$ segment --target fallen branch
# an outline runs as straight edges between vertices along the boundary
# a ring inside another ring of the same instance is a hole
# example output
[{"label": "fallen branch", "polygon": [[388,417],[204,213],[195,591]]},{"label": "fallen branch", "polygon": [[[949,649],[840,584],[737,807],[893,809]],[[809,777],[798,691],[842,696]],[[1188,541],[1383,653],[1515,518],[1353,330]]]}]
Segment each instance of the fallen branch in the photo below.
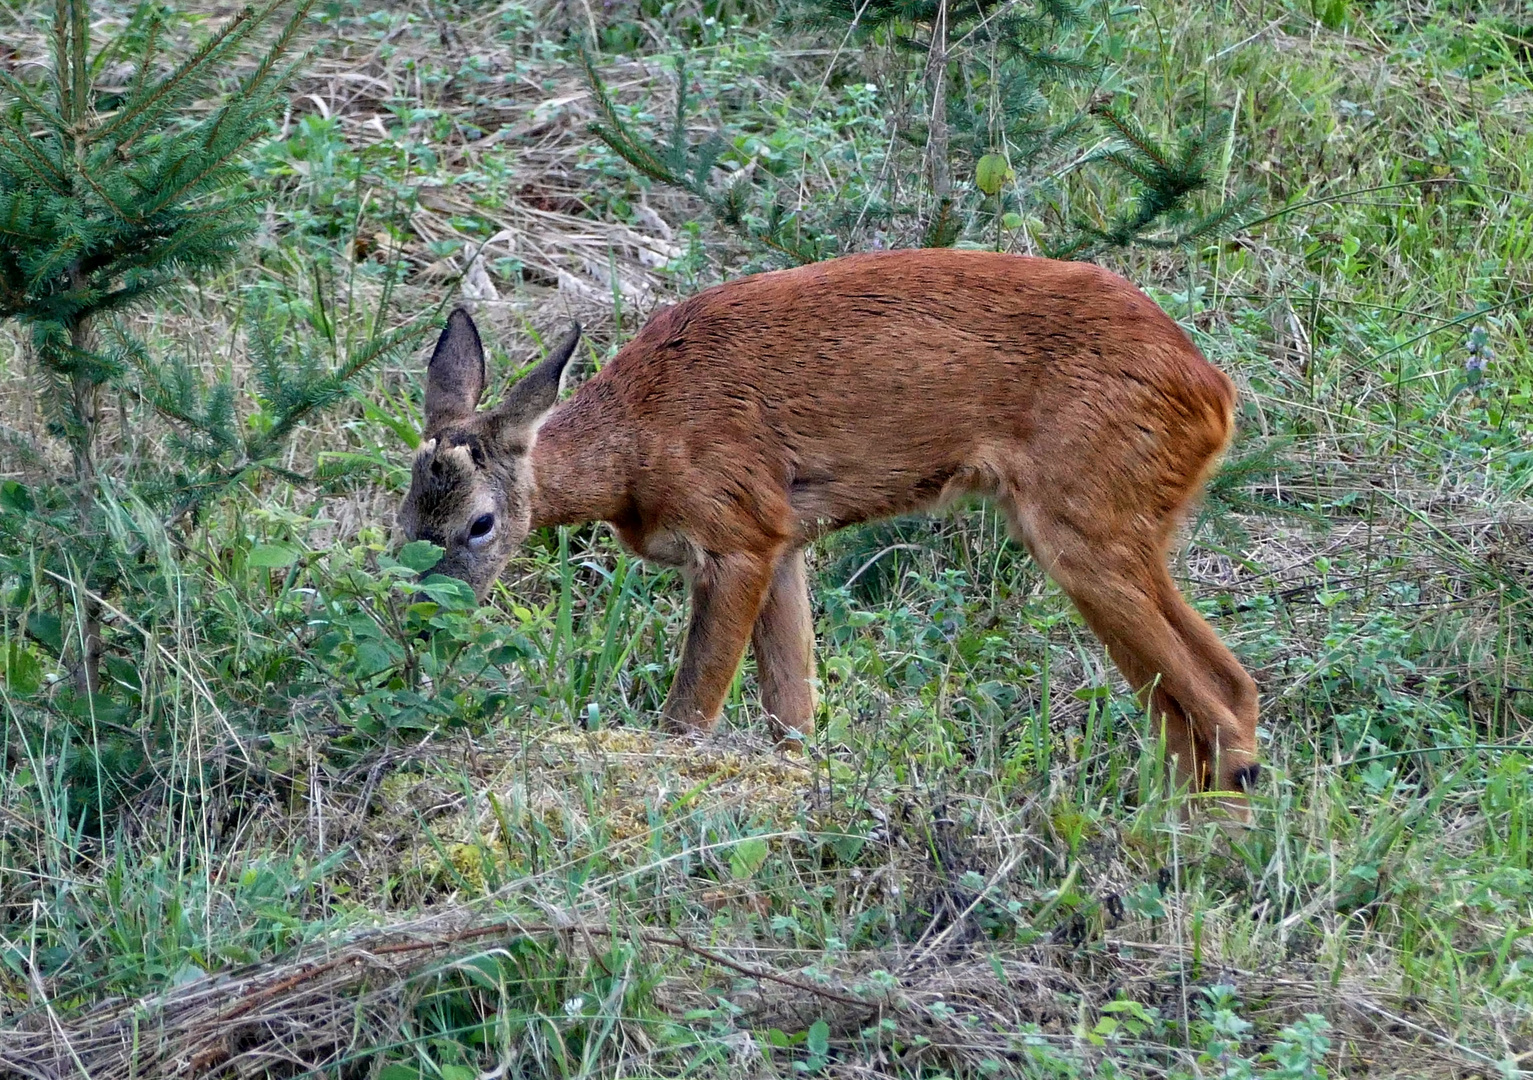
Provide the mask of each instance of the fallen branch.
[{"label": "fallen branch", "polygon": [[[491,938],[553,935],[632,940],[654,947],[679,950],[748,978],[776,983],[796,992],[864,1010],[875,1006],[856,996],[737,960],[675,934],[570,921],[526,923],[508,919],[480,925],[443,926],[453,914],[421,923],[356,934],[339,944],[319,942],[303,954],[208,977],[148,998],[109,1002],[65,1020],[45,1006],[0,1032],[0,1074],[51,1080],[69,1075],[159,1077],[259,1074],[279,1062],[318,1069],[335,1064],[352,1043],[357,1015],[373,1012],[423,977],[435,973],[461,946]],[[383,972],[387,978],[369,990],[366,980]]]}]

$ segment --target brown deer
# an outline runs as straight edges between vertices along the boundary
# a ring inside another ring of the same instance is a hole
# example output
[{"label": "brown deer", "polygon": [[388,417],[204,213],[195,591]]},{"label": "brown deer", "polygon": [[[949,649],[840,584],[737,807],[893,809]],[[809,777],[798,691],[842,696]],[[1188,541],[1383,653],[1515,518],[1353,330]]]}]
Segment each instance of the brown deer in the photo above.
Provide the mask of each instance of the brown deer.
[{"label": "brown deer", "polygon": [[437,571],[463,579],[482,597],[531,528],[603,520],[641,557],[683,569],[692,605],[681,661],[662,711],[671,723],[705,730],[715,724],[748,642],[755,650],[762,706],[787,733],[811,734],[816,710],[811,609],[804,546],[829,531],[873,519],[939,507],[967,493],[988,497],[1006,514],[1012,533],[1067,593],[1134,689],[1149,696],[1181,778],[1196,790],[1241,791],[1256,783],[1255,682],[1175,587],[1165,564],[1177,521],[1226,447],[1232,432],[1235,389],[1163,311],[1125,280],[1094,265],[970,251],[923,249],[857,255],[728,282],[657,313],[619,354],[563,404],[555,405],[579,326],[491,410],[476,411],[486,380],[481,340],[469,315],[454,311],[428,365],[424,435],[400,518],[403,532],[446,549]]}]

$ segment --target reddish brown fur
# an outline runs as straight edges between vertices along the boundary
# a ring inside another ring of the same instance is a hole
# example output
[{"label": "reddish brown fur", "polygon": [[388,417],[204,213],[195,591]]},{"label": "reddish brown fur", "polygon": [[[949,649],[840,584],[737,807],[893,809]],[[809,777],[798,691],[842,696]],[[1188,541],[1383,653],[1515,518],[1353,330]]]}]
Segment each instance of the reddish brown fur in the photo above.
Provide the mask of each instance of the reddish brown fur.
[{"label": "reddish brown fur", "polygon": [[[1230,439],[1235,390],[1158,307],[1126,281],[1094,265],[928,248],[857,256],[725,283],[657,314],[612,362],[517,445],[530,441],[530,527],[605,519],[634,552],[686,571],[694,603],[683,658],[663,711],[674,721],[705,728],[714,724],[749,639],[757,657],[763,704],[785,727],[807,733],[814,723],[812,627],[801,549],[826,530],[941,505],[966,492],[989,496],[1005,511],[1015,534],[1070,596],[1132,685],[1152,690],[1170,751],[1193,786],[1237,790],[1255,779],[1255,684],[1173,585],[1165,564],[1176,523]],[[493,412],[452,421],[469,429]]]}]

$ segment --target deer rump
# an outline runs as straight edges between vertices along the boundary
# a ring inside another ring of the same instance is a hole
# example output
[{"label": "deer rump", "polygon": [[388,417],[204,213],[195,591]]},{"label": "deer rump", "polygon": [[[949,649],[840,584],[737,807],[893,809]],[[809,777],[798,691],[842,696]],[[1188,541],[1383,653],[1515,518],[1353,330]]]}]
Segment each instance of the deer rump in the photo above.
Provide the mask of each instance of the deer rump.
[{"label": "deer rump", "polygon": [[812,732],[815,709],[811,612],[802,551],[806,542],[846,525],[936,507],[967,493],[991,498],[1006,516],[1013,534],[1067,593],[1133,687],[1149,696],[1182,779],[1199,789],[1241,790],[1256,781],[1254,682],[1175,588],[1165,564],[1177,523],[1230,441],[1235,390],[1163,311],[1125,280],[1096,266],[990,253],[928,249],[853,256],[728,282],[656,314],[613,361],[512,445],[527,454],[528,527],[605,519],[637,555],[684,569],[693,603],[681,662],[663,711],[672,722],[705,729],[715,723],[748,639],[754,644],[764,708],[789,732]]}]

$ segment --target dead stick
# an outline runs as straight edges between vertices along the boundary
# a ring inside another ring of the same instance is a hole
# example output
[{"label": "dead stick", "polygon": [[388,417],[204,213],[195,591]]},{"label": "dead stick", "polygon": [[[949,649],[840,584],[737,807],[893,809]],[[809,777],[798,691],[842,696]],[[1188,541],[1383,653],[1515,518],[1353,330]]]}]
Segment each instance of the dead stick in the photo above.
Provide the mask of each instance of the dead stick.
[{"label": "dead stick", "polygon": [[[486,926],[468,928],[445,937],[424,941],[404,941],[359,950],[296,973],[269,987],[256,991],[214,1018],[213,1023],[224,1024],[246,1014],[263,1002],[316,977],[327,973],[345,964],[358,962],[369,956],[390,955],[443,949],[457,943],[505,933],[534,934],[578,931],[590,936],[619,937],[621,931],[580,923],[562,924],[502,922]],[[683,938],[640,931],[633,936],[648,944],[678,948],[750,978],[772,982],[848,1005],[865,1006],[868,1002],[814,984],[741,963]]]}]

